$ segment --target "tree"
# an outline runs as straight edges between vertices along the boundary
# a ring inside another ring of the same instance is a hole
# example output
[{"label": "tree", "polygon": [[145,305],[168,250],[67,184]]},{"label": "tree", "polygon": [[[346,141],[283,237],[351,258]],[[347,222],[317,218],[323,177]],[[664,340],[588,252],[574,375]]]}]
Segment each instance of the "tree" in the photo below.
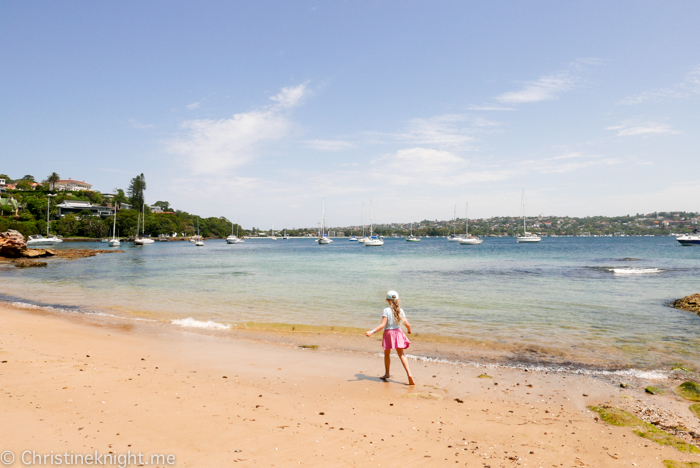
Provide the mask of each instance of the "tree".
[{"label": "tree", "polygon": [[171,209],[168,201],[158,201],[154,203],[154,206],[158,206],[159,207],[165,212],[171,211]]},{"label": "tree", "polygon": [[35,180],[34,176],[30,175],[26,175],[20,180],[23,180],[31,182],[35,182]]},{"label": "tree", "polygon": [[129,196],[131,200],[132,207],[135,209],[140,209],[145,202],[144,192],[146,189],[146,184],[145,177],[142,172],[141,174],[132,179],[129,186],[128,191]]},{"label": "tree", "polygon": [[29,180],[25,179],[21,179],[21,180],[17,182],[17,189],[20,190],[26,191],[27,190],[31,190],[31,183]]},{"label": "tree", "polygon": [[61,177],[55,172],[53,172],[48,176],[47,181],[49,182],[50,190],[55,190],[55,183],[59,181]]}]

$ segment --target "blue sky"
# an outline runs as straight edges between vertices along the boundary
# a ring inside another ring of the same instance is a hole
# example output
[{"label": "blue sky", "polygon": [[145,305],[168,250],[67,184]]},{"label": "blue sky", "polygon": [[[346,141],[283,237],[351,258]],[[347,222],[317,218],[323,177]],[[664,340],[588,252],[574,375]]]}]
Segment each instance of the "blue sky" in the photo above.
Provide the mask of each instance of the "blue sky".
[{"label": "blue sky", "polygon": [[454,205],[470,204],[470,218],[519,214],[521,189],[526,189],[528,215],[613,215],[660,210],[700,210],[699,153],[700,129],[700,3],[693,1],[483,2],[415,1],[95,2],[4,1],[0,11],[0,172],[19,177],[27,173],[43,179],[51,172],[89,182],[102,191],[128,187],[129,179],[142,172],[147,176],[147,201],[168,200],[177,208],[207,216],[222,215],[251,227],[317,225],[324,197],[330,225],[359,224],[362,201],[374,200],[375,219],[382,222],[451,218]]}]

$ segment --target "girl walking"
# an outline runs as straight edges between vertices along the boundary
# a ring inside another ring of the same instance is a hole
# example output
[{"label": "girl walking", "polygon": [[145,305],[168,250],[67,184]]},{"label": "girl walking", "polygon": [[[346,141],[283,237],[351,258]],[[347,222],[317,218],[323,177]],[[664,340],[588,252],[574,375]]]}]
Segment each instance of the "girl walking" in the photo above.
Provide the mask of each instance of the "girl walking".
[{"label": "girl walking", "polygon": [[378,331],[384,329],[383,339],[385,374],[380,378],[385,381],[390,377],[391,349],[396,349],[398,355],[407,374],[409,385],[416,385],[411,373],[407,359],[404,354],[404,350],[410,346],[410,342],[400,327],[401,323],[405,324],[408,334],[411,334],[411,326],[405,316],[404,312],[400,307],[399,296],[397,292],[392,290],[387,293],[386,300],[389,306],[383,310],[382,322],[379,326],[366,332],[366,336],[369,337]]}]

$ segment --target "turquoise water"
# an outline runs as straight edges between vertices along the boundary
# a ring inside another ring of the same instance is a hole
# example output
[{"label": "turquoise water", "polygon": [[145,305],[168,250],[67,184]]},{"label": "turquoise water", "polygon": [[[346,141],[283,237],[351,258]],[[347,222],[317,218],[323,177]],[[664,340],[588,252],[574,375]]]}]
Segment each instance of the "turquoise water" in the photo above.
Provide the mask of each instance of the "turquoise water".
[{"label": "turquoise water", "polygon": [[[673,362],[700,363],[700,316],[668,307],[668,301],[700,291],[700,248],[677,246],[673,237],[643,238],[545,238],[540,244],[518,245],[513,238],[486,238],[481,246],[463,246],[432,237],[413,244],[401,239],[386,239],[384,247],[373,248],[339,238],[332,245],[320,246],[311,239],[274,240],[264,239],[247,240],[245,244],[229,245],[222,240],[208,240],[201,249],[188,242],[157,243],[147,246],[121,245],[125,252],[71,261],[52,261],[47,268],[18,269],[7,266],[0,268],[0,293],[10,299],[165,321],[190,317],[200,322],[235,324],[247,321],[357,327],[364,330],[378,323],[386,290],[397,289],[415,331],[452,343],[498,350],[510,359],[548,359],[552,357],[558,362],[609,364],[652,369]],[[60,248],[107,248],[105,243],[64,243]]]}]

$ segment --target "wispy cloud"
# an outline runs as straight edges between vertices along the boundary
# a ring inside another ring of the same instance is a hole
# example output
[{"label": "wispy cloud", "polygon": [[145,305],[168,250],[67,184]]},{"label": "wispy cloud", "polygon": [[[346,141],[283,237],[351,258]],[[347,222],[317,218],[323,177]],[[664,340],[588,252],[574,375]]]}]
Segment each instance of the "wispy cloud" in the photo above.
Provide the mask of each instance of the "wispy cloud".
[{"label": "wispy cloud", "polygon": [[611,166],[621,164],[623,161],[617,158],[606,158],[600,155],[593,155],[575,152],[554,157],[537,160],[528,160],[521,163],[522,166],[543,174],[561,174],[587,168],[605,166]]},{"label": "wispy cloud", "polygon": [[185,106],[188,110],[192,110],[196,109],[200,107],[200,102],[196,102],[189,104]]},{"label": "wispy cloud", "polygon": [[261,143],[277,140],[287,135],[291,125],[286,112],[301,102],[306,93],[306,83],[294,87],[283,88],[280,93],[269,98],[275,103],[260,109],[234,115],[229,119],[209,119],[189,120],[181,123],[182,135],[165,143],[166,151],[183,157],[191,166],[194,174],[216,174],[243,165],[258,156],[258,147]]},{"label": "wispy cloud", "polygon": [[150,124],[145,124],[141,123],[135,119],[131,118],[133,119],[129,119],[128,123],[131,128],[140,129],[147,129],[154,128],[154,125]]},{"label": "wispy cloud", "polygon": [[606,130],[617,131],[617,136],[638,136],[661,135],[665,135],[680,134],[681,132],[673,129],[667,124],[651,122],[645,122],[647,123],[633,124],[627,123],[616,126],[607,127]]},{"label": "wispy cloud", "polygon": [[659,101],[667,99],[686,99],[695,96],[700,95],[700,66],[697,66],[686,75],[683,81],[672,86],[642,93],[626,98],[619,102],[621,104],[631,105],[651,101]]},{"label": "wispy cloud", "polygon": [[498,102],[509,104],[519,104],[536,102],[556,99],[560,94],[578,87],[582,86],[586,74],[591,66],[601,62],[597,59],[580,59],[573,62],[565,69],[550,75],[544,76],[536,80],[523,83],[522,89],[505,93],[495,97]]},{"label": "wispy cloud", "polygon": [[427,184],[446,186],[453,186],[467,183],[490,182],[504,180],[514,175],[515,171],[498,169],[494,170],[485,168],[479,169],[470,165],[468,161],[448,151],[416,147],[397,151],[373,160],[371,175],[376,178],[381,179],[392,185]]},{"label": "wispy cloud", "polygon": [[314,140],[308,140],[303,143],[306,148],[313,149],[319,151],[341,151],[353,148],[357,145],[353,142],[342,140],[331,140],[318,139]]}]

